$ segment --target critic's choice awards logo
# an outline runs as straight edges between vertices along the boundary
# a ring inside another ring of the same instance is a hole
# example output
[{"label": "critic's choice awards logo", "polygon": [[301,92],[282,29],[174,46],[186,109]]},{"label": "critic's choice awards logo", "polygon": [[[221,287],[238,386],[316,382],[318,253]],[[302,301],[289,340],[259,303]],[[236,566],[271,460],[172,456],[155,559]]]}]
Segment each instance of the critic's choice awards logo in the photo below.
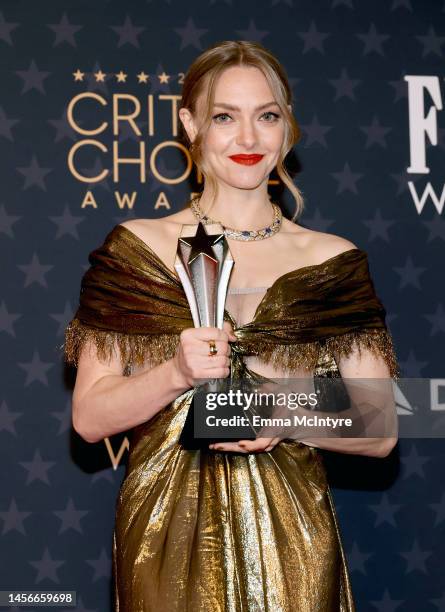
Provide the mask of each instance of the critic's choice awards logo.
[{"label": "critic's choice awards logo", "polygon": [[[136,77],[136,83],[126,83],[129,75],[122,72],[108,75],[100,70],[93,75],[97,84],[111,85],[112,78],[119,89],[117,93],[99,93],[84,90],[71,98],[67,108],[67,121],[78,137],[69,150],[67,160],[69,172],[79,182],[88,186],[80,207],[91,206],[97,208],[99,203],[91,188],[95,185],[106,181],[114,186],[114,198],[120,209],[133,208],[138,196],[137,188],[130,192],[122,191],[119,187],[124,171],[126,179],[133,185],[145,186],[149,173],[162,185],[173,185],[186,181],[192,170],[192,161],[187,149],[178,140],[178,105],[182,96],[171,94],[148,94],[143,91],[135,93],[137,87],[147,87],[150,76],[142,71]],[[167,167],[165,162],[161,165],[159,161],[165,153],[173,149],[180,150],[185,163],[176,176],[167,176],[162,169]],[[161,191],[155,204],[155,208],[162,206],[170,208],[166,194]],[[169,83],[171,76],[164,73],[157,76],[160,85]],[[75,81],[84,82],[85,73],[78,70],[73,74]],[[132,87],[132,92],[121,92],[124,85]],[[183,76],[182,72],[178,76],[178,83],[182,83]],[[93,157],[96,161],[90,164]]]},{"label": "critic's choice awards logo", "polygon": [[[138,187],[144,188],[141,197],[146,201],[146,184],[151,178],[159,187],[153,209],[163,207],[171,209],[167,195],[161,187],[185,183],[192,172],[196,172],[196,184],[203,184],[202,174],[195,168],[187,148],[178,140],[180,95],[168,93],[147,93],[146,89],[153,79],[156,90],[170,85],[170,78],[181,88],[185,74],[169,75],[165,73],[151,76],[142,71],[136,75],[128,75],[121,70],[117,73],[105,73],[101,70],[87,75],[78,69],[73,75],[74,81],[86,86],[86,80],[101,92],[83,91],[72,96],[67,105],[67,121],[76,134],[76,140],[66,155],[69,173],[78,183],[86,185],[86,191],[81,201],[81,208],[90,207],[97,208],[101,203],[97,191],[93,192],[94,187],[100,184],[113,194],[114,200],[120,209],[133,208],[138,198]],[[278,184],[279,180],[269,180],[270,185]],[[132,188],[121,188],[124,183]],[[111,88],[118,88],[118,92],[112,92]]]}]

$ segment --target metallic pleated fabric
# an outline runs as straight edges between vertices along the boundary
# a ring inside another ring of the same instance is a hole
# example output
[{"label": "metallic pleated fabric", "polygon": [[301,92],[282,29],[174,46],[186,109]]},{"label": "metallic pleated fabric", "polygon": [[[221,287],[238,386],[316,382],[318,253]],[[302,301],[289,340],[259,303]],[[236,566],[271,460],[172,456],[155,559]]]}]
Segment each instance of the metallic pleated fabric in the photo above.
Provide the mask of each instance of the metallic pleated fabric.
[{"label": "metallic pleated fabric", "polygon": [[[341,538],[321,452],[298,441],[283,440],[270,452],[245,454],[207,450],[186,450],[178,442],[195,389],[190,389],[154,417],[131,431],[127,471],[117,500],[113,547],[113,571],[117,612],[353,612],[355,608]],[[355,347],[368,349],[383,357],[393,378],[399,374],[390,334],[385,326],[385,310],[375,294],[365,252],[353,248],[318,265],[307,266],[281,276],[265,294],[251,323],[238,327],[227,311],[224,317],[232,322],[237,340],[232,345],[231,365],[232,377],[259,377],[243,363],[247,354],[288,369],[303,367],[324,372],[335,364],[332,356],[348,355]],[[94,341],[100,358],[107,359],[115,352],[120,356],[124,375],[129,375],[133,366],[156,365],[175,355],[181,330],[194,325],[180,280],[144,242],[124,226],[118,225],[107,235],[103,245],[89,255],[90,266],[82,280],[79,308],[65,332],[64,360],[77,366],[80,352],[87,341]]]}]

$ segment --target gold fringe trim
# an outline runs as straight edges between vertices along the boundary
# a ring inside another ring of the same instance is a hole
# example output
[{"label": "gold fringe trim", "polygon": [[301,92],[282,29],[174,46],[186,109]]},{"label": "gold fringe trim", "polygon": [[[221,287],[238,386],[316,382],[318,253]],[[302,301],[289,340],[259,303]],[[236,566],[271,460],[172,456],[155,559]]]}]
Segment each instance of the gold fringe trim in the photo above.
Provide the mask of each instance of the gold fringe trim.
[{"label": "gold fringe trim", "polygon": [[[274,345],[270,343],[241,341],[240,345],[232,344],[232,350],[242,355],[256,355],[260,361],[271,364],[277,369],[283,369],[291,371],[301,368],[313,370],[315,375],[338,369],[336,363],[341,357],[347,357],[357,348],[360,357],[362,350],[369,351],[377,357],[382,357],[388,366],[391,378],[398,379],[400,375],[391,335],[387,329],[371,329],[350,332],[339,336],[334,336],[322,341],[285,345]],[[132,365],[154,367],[173,357],[176,353],[179,342],[179,334],[164,334],[152,335],[120,333],[96,329],[82,323],[75,317],[65,329],[64,358],[66,362],[77,366],[82,349],[89,341],[95,344],[99,358],[108,361],[115,356],[117,349],[124,372],[128,374]]]},{"label": "gold fringe trim", "polygon": [[179,341],[179,334],[160,334],[156,335],[132,334],[100,330],[89,326],[74,318],[68,325],[65,331],[65,343],[60,347],[64,349],[64,361],[77,367],[80,355],[85,345],[89,342],[93,342],[96,347],[98,358],[109,362],[113,357],[118,356],[125,373],[129,373],[130,368],[134,365],[141,366],[145,365],[153,367],[171,358],[175,355]]},{"label": "gold fringe trim", "polygon": [[399,367],[391,335],[387,329],[375,329],[372,330],[348,333],[344,335],[328,338],[326,344],[328,351],[340,358],[349,356],[353,350],[357,347],[360,358],[362,350],[369,351],[376,357],[382,357],[388,367],[390,373],[390,377],[397,380],[400,376]]},{"label": "gold fringe trim", "polygon": [[382,357],[388,366],[391,378],[397,380],[400,375],[399,368],[390,333],[385,329],[370,329],[350,332],[339,336],[334,336],[322,341],[318,341],[301,344],[287,345],[275,345],[260,342],[243,347],[242,353],[256,355],[260,361],[271,364],[277,369],[281,368],[292,371],[302,368],[314,371],[314,375],[324,373],[328,370],[339,370],[335,362],[342,357],[348,357],[357,347],[360,358],[362,350],[369,351],[377,357]]}]

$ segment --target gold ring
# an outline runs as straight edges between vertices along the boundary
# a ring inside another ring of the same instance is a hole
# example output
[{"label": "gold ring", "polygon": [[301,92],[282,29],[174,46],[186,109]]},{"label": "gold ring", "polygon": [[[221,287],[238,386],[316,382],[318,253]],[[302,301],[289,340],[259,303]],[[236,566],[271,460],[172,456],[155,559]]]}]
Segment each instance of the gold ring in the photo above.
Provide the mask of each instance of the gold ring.
[{"label": "gold ring", "polygon": [[209,342],[208,340],[209,346],[209,351],[208,355],[211,356],[213,356],[217,354],[218,350],[217,348],[214,340],[210,340]]}]

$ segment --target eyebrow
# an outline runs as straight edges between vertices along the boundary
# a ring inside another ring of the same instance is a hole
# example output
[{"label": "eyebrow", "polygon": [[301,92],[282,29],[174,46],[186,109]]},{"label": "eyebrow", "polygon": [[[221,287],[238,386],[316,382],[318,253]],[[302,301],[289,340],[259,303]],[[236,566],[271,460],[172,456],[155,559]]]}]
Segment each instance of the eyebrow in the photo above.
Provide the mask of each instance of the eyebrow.
[{"label": "eyebrow", "polygon": [[[225,108],[229,110],[239,111],[240,109],[239,107],[235,106],[225,103],[221,103],[215,102],[214,105],[220,107]],[[279,106],[277,102],[273,101],[266,103],[259,106],[254,109],[254,110],[258,111],[270,106],[273,105]]]}]

